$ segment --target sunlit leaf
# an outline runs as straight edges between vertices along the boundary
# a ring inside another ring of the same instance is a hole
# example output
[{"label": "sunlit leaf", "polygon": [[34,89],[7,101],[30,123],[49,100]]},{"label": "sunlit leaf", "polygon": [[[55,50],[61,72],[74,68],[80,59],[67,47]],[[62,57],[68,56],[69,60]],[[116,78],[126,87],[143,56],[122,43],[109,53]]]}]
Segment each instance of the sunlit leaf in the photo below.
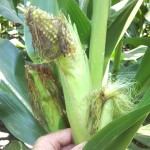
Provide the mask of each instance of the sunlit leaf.
[{"label": "sunlit leaf", "polygon": [[125,32],[128,28],[135,16],[137,12],[143,1],[143,0],[136,0],[129,4],[128,7],[127,6],[125,10],[120,13],[113,23],[109,26],[107,33],[106,45],[105,58],[105,62],[104,69],[106,69],[107,64],[114,49],[118,44]]},{"label": "sunlit leaf", "polygon": [[17,23],[23,24],[23,22],[17,15],[15,11],[15,10],[12,9],[11,6],[7,0],[0,0],[0,13],[3,17],[8,19],[9,20],[14,22]]},{"label": "sunlit leaf", "polygon": [[123,39],[123,43],[126,44],[130,44],[134,46],[138,46],[143,45],[150,47],[150,38],[146,37],[140,37],[136,38],[127,38]]},{"label": "sunlit leaf", "polygon": [[61,10],[67,15],[69,14],[70,17],[72,22],[75,23],[80,37],[80,39],[83,45],[84,44],[88,44],[90,36],[91,26],[90,21],[88,19],[81,10],[77,4],[74,0],[57,0],[59,5],[60,10]]},{"label": "sunlit leaf", "polygon": [[142,45],[138,47],[129,51],[125,51],[121,54],[124,56],[123,60],[136,60],[143,56],[145,53],[147,49],[147,46],[142,46]]},{"label": "sunlit leaf", "polygon": [[135,78],[140,84],[140,88],[143,88],[141,89],[144,93],[147,88],[148,86],[149,88],[150,78],[150,68],[148,64],[150,63],[150,58],[149,60],[150,56],[150,48],[148,48],[143,58],[138,70]]}]

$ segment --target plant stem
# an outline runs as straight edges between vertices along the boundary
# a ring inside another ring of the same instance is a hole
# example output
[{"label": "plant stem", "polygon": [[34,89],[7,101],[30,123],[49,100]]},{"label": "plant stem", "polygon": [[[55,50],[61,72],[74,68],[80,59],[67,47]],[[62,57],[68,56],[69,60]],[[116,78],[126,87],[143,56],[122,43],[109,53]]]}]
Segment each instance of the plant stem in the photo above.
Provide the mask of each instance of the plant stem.
[{"label": "plant stem", "polygon": [[97,88],[101,87],[101,84],[103,76],[103,65],[104,61],[105,45],[106,40],[107,24],[108,14],[109,12],[110,0],[104,0],[106,1],[100,0],[95,0],[93,4],[93,11],[92,28],[91,34],[90,49],[90,54],[89,58],[90,64],[91,77],[92,79],[93,89],[97,89]]},{"label": "plant stem", "polygon": [[113,75],[113,81],[116,80],[116,77],[120,68],[120,60],[121,62],[120,58],[121,56],[123,43],[122,40],[121,40],[115,50],[114,61],[112,73]]}]

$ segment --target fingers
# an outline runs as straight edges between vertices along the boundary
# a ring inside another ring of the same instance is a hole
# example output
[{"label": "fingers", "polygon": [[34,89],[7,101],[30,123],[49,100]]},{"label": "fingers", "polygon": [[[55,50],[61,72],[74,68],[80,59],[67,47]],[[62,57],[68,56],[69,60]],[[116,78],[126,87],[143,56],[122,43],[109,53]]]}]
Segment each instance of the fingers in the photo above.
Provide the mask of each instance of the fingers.
[{"label": "fingers", "polygon": [[73,144],[71,144],[62,148],[60,149],[63,150],[70,150],[76,145]]},{"label": "fingers", "polygon": [[72,150],[82,150],[84,146],[86,143],[87,142],[84,142],[80,144],[71,149]]},{"label": "fingers", "polygon": [[32,150],[82,150],[82,149],[85,144],[85,142],[76,146],[73,143],[73,139],[71,129],[65,129],[58,132],[54,133],[53,133],[40,137],[36,142]]},{"label": "fingers", "polygon": [[50,142],[52,141],[56,141],[61,145],[59,146],[63,147],[69,144],[73,143],[73,139],[71,129],[65,129],[60,131],[59,131],[53,134],[51,134],[47,135],[47,139],[48,138]]},{"label": "fingers", "polygon": [[73,141],[71,129],[65,129],[58,132],[54,133],[53,133],[40,137],[35,144],[32,150],[60,150],[61,148],[66,146],[72,144],[72,140]]}]

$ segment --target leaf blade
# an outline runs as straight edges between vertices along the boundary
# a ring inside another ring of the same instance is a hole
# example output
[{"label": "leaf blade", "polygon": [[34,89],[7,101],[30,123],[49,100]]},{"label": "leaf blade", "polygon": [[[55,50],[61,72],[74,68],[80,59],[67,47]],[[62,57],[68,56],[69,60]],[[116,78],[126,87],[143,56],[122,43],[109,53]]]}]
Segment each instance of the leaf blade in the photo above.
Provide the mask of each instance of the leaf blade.
[{"label": "leaf blade", "polygon": [[4,17],[16,23],[24,24],[23,23],[23,22],[17,15],[15,11],[15,10],[12,9],[8,1],[6,0],[0,0],[0,14]]},{"label": "leaf blade", "polygon": [[121,12],[115,20],[109,27],[107,32],[106,45],[105,56],[104,69],[105,71],[108,62],[113,51],[118,44],[125,32],[134,18],[139,8],[143,2],[143,0],[141,0],[135,1],[135,0],[129,5],[128,6],[128,7]]},{"label": "leaf blade", "polygon": [[149,88],[150,76],[150,69],[147,64],[149,63],[150,53],[150,46],[145,53],[145,54],[140,65],[135,77],[136,81],[138,81],[140,84],[141,92],[146,90],[147,88],[148,86]]},{"label": "leaf blade", "polygon": [[[37,139],[39,137],[46,133],[34,117],[24,106],[17,98],[17,97],[11,94],[7,94],[0,90],[0,104],[1,102],[0,109],[0,118],[10,132],[16,137],[20,140],[29,144],[34,144],[34,143]],[[21,134],[24,133],[26,134]]]},{"label": "leaf blade", "polygon": [[[0,42],[0,80],[1,80],[0,84],[2,88],[0,90],[0,118],[4,123],[8,129],[9,130],[19,139],[30,144],[33,144],[38,137],[45,133],[44,129],[40,126],[33,114],[30,102],[27,85],[25,78],[24,61],[22,54],[18,51],[16,47],[13,45],[7,40],[1,39]],[[20,134],[24,132],[24,130],[26,134]]]},{"label": "leaf blade", "polygon": [[77,4],[74,0],[57,0],[59,7],[59,9],[63,11],[64,9],[64,14],[68,15],[68,13],[70,17],[72,22],[75,23],[75,24],[77,28],[80,39],[83,45],[87,45],[89,41],[91,29],[91,25],[89,20],[88,19],[81,10]]}]

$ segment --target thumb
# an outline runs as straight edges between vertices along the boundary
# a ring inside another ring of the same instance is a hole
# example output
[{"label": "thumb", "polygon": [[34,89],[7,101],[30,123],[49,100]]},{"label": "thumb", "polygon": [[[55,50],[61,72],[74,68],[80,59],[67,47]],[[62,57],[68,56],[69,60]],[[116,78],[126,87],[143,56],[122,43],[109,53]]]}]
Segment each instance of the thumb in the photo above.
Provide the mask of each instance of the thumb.
[{"label": "thumb", "polygon": [[82,150],[84,146],[86,143],[87,142],[84,142],[72,148],[71,150]]}]

